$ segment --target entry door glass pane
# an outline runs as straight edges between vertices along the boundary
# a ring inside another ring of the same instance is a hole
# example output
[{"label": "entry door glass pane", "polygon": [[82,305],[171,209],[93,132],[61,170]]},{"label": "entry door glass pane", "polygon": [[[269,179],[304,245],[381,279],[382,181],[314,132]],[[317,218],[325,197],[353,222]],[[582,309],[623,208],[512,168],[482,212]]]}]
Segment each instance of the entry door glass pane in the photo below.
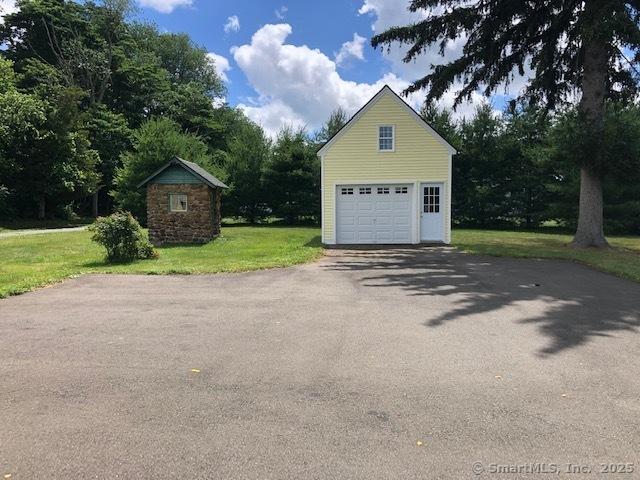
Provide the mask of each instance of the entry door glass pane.
[{"label": "entry door glass pane", "polygon": [[440,186],[429,186],[423,188],[423,209],[424,213],[440,213]]}]

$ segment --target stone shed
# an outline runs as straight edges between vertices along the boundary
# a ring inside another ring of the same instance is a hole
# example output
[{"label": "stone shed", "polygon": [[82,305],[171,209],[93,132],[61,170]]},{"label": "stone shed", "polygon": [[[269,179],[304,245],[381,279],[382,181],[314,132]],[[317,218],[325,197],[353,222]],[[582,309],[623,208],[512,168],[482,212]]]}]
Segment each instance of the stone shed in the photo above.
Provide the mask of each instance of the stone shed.
[{"label": "stone shed", "polygon": [[207,243],[220,234],[221,214],[221,193],[227,186],[201,167],[191,162],[176,157],[139,184],[139,188],[147,186],[147,218],[150,242],[157,246],[182,243]]}]

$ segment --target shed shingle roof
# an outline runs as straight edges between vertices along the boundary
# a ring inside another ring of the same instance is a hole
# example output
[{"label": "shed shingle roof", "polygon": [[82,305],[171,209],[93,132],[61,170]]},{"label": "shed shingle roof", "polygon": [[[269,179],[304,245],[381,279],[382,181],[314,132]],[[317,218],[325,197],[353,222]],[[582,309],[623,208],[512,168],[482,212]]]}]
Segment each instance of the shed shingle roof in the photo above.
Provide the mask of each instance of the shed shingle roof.
[{"label": "shed shingle roof", "polygon": [[138,188],[144,186],[171,166],[180,166],[201,180],[210,187],[215,188],[230,188],[214,176],[198,165],[192,162],[187,161],[178,157],[174,157],[174,158],[143,181],[138,186]]}]

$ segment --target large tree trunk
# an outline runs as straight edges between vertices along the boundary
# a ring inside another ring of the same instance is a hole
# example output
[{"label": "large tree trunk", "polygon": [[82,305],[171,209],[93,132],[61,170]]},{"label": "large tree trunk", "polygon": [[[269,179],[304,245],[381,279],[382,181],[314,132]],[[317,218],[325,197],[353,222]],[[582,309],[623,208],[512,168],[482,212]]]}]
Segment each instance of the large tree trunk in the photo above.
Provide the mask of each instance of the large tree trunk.
[{"label": "large tree trunk", "polygon": [[576,247],[606,247],[608,244],[604,236],[603,227],[603,206],[602,183],[600,177],[595,173],[589,167],[583,166],[581,170],[579,213],[578,226],[572,245]]},{"label": "large tree trunk", "polygon": [[[590,130],[589,134],[601,139],[604,125],[605,107],[605,95],[609,55],[607,40],[600,37],[595,27],[588,33],[589,37],[585,40],[582,88],[582,97],[578,108],[586,127]],[[603,230],[603,209],[602,180],[597,167],[601,161],[601,148],[595,148],[590,159],[585,159],[581,168],[581,181],[578,226],[572,245],[576,247],[604,247],[608,246]],[[593,10],[590,17],[595,17]]]}]

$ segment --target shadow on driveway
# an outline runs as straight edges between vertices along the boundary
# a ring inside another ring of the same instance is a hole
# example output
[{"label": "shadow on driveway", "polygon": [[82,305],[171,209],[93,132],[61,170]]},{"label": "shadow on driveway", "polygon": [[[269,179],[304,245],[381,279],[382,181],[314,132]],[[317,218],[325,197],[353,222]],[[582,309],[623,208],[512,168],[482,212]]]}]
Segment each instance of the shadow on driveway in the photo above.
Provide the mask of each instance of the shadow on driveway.
[{"label": "shadow on driveway", "polygon": [[550,355],[587,343],[591,337],[614,335],[618,331],[637,331],[640,326],[640,285],[570,262],[542,260],[497,258],[463,254],[451,248],[435,248],[418,247],[368,251],[363,250],[334,251],[329,254],[339,257],[326,268],[337,270],[360,272],[360,283],[366,287],[394,287],[414,296],[451,297],[451,309],[425,322],[425,327],[436,328],[448,322],[468,320],[469,316],[493,312],[525,302],[537,302],[542,308],[526,309],[519,322],[537,325],[542,334],[549,338],[549,344],[538,353],[542,356]]}]

